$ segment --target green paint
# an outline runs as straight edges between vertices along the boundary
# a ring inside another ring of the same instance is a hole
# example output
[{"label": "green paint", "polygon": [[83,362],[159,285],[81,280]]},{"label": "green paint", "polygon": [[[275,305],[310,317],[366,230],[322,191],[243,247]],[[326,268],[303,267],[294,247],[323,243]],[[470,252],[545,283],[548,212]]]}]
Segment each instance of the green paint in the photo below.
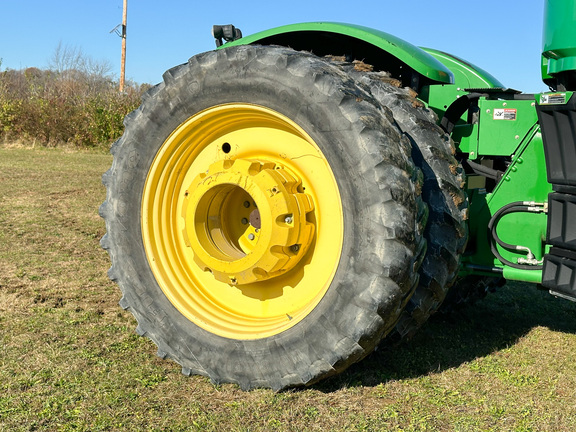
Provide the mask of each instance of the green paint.
[{"label": "green paint", "polygon": [[422,47],[422,50],[426,52],[438,60],[452,72],[454,76],[454,85],[463,89],[466,88],[504,88],[504,85],[496,78],[488,72],[481,68],[465,60],[458,57],[438,50]]},{"label": "green paint", "polygon": [[559,73],[572,70],[576,70],[576,12],[574,0],[546,0],[545,7],[543,37],[543,55],[547,60],[547,70],[545,73],[553,76]]},{"label": "green paint", "polygon": [[310,22],[283,26],[267,30],[245,37],[233,42],[226,43],[223,47],[238,45],[254,44],[271,37],[279,35],[296,35],[302,32],[322,32],[343,35],[358,39],[369,43],[394,56],[426,78],[436,82],[448,84],[453,80],[452,72],[441,63],[421,49],[393,35],[367,27],[351,24],[327,22]]},{"label": "green paint", "polygon": [[[543,203],[547,202],[548,193],[551,192],[551,186],[547,181],[543,145],[538,125],[534,124],[522,141],[503,178],[492,192],[487,194],[482,188],[473,188],[468,190],[470,202],[469,217],[470,238],[469,253],[464,260],[464,265],[473,264],[482,266],[503,268],[505,277],[512,280],[537,281],[541,278],[541,270],[525,270],[535,275],[525,276],[525,271],[512,269],[497,260],[491,252],[487,227],[489,220],[500,208],[513,201],[533,201]],[[545,244],[547,217],[542,213],[519,213],[503,216],[497,226],[497,234],[504,242],[529,247],[539,261],[547,250]],[[497,246],[499,253],[507,260],[516,263],[519,258],[525,258],[527,254],[517,251],[509,251]],[[473,183],[472,176],[468,176],[468,184]]]},{"label": "green paint", "polygon": [[[468,93],[465,89],[500,88],[505,87],[502,83],[488,72],[460,58],[444,52],[428,48],[421,48],[426,52],[439,61],[453,73],[454,77],[454,81],[453,85],[436,84],[425,87],[419,96],[432,109],[442,118],[446,110],[455,99]],[[465,125],[464,130],[461,127],[454,139],[459,142],[462,136],[467,136],[473,131],[466,124],[467,113],[465,113],[461,121],[460,126]]]},{"label": "green paint", "polygon": [[535,97],[536,102],[540,105],[564,105],[568,103],[574,93],[575,92],[569,91],[565,91],[563,92],[551,92],[536,94]]},{"label": "green paint", "polygon": [[[481,98],[478,103],[479,111],[479,122],[473,125],[457,128],[453,138],[460,142],[459,148],[461,152],[469,153],[469,158],[473,160],[485,155],[496,156],[510,156],[516,152],[522,140],[537,121],[537,117],[534,100],[496,100]],[[462,131],[468,132],[464,135]]]},{"label": "green paint", "polygon": [[520,281],[525,282],[538,284],[542,283],[542,271],[527,270],[517,269],[510,267],[505,267],[503,273],[503,277],[508,280]]}]

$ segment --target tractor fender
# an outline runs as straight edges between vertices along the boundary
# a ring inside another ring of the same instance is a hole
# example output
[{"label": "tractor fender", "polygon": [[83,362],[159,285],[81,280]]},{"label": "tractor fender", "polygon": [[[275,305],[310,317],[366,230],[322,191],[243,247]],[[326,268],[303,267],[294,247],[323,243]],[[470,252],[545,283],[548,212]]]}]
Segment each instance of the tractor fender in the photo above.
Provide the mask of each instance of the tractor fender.
[{"label": "tractor fender", "polygon": [[458,87],[465,89],[506,88],[495,76],[485,70],[457,56],[441,51],[429,48],[422,47],[421,49],[432,56],[444,65],[453,73],[454,77],[453,83]]},{"label": "tractor fender", "polygon": [[401,80],[403,86],[408,86],[417,90],[424,85],[437,84],[452,84],[454,80],[452,72],[438,60],[421,49],[393,35],[367,27],[350,24],[330,22],[311,22],[283,26],[267,30],[224,44],[222,48],[237,45],[255,44],[260,45],[277,45],[289,47],[299,51],[309,51],[319,56],[331,55],[338,56],[345,56],[348,61],[355,60],[361,60],[373,66],[375,71],[388,71],[393,77]]}]

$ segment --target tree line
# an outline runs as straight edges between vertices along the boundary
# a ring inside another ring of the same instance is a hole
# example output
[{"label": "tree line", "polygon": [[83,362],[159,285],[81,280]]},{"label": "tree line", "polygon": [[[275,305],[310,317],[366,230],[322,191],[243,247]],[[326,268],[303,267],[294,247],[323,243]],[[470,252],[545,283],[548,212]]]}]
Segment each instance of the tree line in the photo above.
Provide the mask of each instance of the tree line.
[{"label": "tree line", "polygon": [[141,95],[150,86],[127,82],[123,93],[118,92],[118,83],[114,80],[110,71],[111,67],[107,62],[95,61],[77,48],[60,45],[54,51],[46,70],[33,67],[20,70],[9,69],[2,71],[0,58],[0,142],[18,142],[54,146],[65,144],[81,147],[106,147],[120,137],[123,131],[123,118],[140,104]]}]

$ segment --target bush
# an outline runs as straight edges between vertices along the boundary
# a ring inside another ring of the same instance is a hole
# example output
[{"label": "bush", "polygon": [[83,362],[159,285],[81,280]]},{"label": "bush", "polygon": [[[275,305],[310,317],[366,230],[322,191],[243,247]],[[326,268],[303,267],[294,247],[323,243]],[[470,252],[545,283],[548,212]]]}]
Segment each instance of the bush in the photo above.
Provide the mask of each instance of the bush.
[{"label": "bush", "polygon": [[0,141],[31,141],[47,146],[66,144],[82,147],[107,147],[123,133],[123,117],[139,105],[141,95],[147,87],[128,82],[123,93],[119,93],[116,83],[104,74],[75,69],[69,69],[58,71],[30,68],[23,70],[7,70],[0,73]]}]

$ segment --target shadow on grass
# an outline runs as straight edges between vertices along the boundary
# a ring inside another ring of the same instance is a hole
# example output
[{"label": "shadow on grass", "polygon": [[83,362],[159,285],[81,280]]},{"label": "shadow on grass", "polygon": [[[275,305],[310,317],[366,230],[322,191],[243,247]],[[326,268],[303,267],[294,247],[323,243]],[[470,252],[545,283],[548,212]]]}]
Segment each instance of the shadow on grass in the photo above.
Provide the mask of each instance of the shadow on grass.
[{"label": "shadow on grass", "polygon": [[325,392],[335,391],[344,387],[359,386],[373,386],[386,381],[418,377],[433,372],[440,372],[513,345],[533,328],[543,326],[555,331],[570,333],[576,333],[576,304],[569,301],[555,298],[546,292],[537,290],[534,285],[511,282],[475,305],[449,315],[435,314],[413,339],[395,347],[383,347],[359,363],[353,366],[343,373],[318,384],[313,388]]}]

